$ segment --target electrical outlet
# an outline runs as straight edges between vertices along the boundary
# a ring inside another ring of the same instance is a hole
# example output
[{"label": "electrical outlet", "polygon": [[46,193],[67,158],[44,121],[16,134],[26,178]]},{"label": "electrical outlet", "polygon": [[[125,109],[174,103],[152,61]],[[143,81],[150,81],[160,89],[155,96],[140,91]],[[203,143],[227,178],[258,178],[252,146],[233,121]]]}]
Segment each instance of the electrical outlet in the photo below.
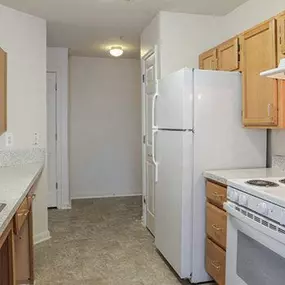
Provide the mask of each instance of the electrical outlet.
[{"label": "electrical outlet", "polygon": [[37,132],[35,132],[34,135],[33,145],[35,146],[39,146],[40,144],[40,134]]},{"label": "electrical outlet", "polygon": [[14,143],[13,134],[11,133],[6,133],[5,136],[6,146],[8,147],[12,147]]}]

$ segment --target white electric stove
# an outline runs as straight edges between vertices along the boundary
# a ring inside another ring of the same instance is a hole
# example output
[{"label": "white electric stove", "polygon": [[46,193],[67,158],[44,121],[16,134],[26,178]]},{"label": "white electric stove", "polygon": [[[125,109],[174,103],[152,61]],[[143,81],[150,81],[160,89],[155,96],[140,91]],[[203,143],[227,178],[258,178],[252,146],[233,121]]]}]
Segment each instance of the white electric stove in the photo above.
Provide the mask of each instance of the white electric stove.
[{"label": "white electric stove", "polygon": [[228,213],[227,238],[226,285],[279,285],[284,284],[285,276],[285,181],[284,177],[273,177],[275,178],[255,179],[234,179],[228,181],[228,201],[223,205]]}]

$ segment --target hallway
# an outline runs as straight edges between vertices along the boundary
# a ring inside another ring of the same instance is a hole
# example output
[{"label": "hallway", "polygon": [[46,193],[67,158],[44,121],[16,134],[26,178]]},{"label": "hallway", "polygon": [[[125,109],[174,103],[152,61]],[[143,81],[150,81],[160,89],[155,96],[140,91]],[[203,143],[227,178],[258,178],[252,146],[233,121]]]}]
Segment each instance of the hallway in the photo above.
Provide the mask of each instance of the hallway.
[{"label": "hallway", "polygon": [[36,279],[36,285],[79,285],[175,285],[180,283],[155,250],[153,237],[141,224],[141,197],[134,197],[130,198],[121,198],[78,200],[73,201],[72,210],[49,210],[49,228],[51,232],[52,239],[36,246],[35,255]]}]

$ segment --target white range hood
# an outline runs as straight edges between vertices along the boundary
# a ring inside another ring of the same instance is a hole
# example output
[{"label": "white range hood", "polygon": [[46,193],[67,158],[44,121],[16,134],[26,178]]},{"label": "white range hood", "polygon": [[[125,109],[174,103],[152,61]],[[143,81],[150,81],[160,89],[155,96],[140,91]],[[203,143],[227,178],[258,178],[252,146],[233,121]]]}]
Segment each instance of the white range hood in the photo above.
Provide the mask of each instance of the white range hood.
[{"label": "white range hood", "polygon": [[266,71],[260,73],[261,76],[277,79],[281,79],[285,80],[285,58],[283,59],[281,59],[278,68],[273,69]]}]

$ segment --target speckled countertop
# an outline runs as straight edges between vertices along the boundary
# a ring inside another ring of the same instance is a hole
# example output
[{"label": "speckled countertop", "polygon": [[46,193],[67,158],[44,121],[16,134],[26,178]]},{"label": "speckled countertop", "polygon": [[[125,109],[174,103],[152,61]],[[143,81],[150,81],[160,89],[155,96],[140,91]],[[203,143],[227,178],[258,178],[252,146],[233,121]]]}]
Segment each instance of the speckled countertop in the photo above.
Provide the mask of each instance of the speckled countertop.
[{"label": "speckled countertop", "polygon": [[18,208],[28,193],[31,187],[40,175],[42,171],[44,164],[42,161],[37,163],[33,163],[20,165],[16,166],[4,167],[0,168],[0,203],[4,203],[7,204],[4,209],[0,213],[0,235],[2,234],[9,223],[15,214]]},{"label": "speckled countertop", "polygon": [[255,169],[243,169],[225,170],[221,170],[205,171],[204,173],[204,177],[220,183],[226,185],[227,185],[227,181],[231,179],[261,178],[278,177],[285,177],[285,171],[283,171],[277,168],[259,168]]}]

